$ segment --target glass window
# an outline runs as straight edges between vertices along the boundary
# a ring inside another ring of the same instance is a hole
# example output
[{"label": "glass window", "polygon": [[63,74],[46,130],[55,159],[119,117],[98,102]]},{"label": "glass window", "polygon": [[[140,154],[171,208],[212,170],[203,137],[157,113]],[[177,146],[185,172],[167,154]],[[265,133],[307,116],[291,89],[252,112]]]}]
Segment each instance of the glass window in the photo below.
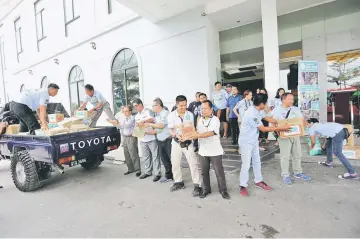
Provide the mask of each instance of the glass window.
[{"label": "glass window", "polygon": [[5,59],[5,55],[4,40],[3,36],[0,36],[0,61],[2,68],[2,70],[5,70],[6,68]]},{"label": "glass window", "polygon": [[24,91],[25,91],[25,85],[23,83],[20,88],[20,93]]},{"label": "glass window", "polygon": [[68,25],[76,20],[81,17],[76,13],[75,5],[76,1],[77,0],[63,0],[65,21],[65,35],[68,36]]},{"label": "glass window", "polygon": [[130,105],[134,99],[139,98],[140,95],[139,90],[139,81],[138,66],[137,59],[133,51],[129,49],[124,49],[119,52],[114,59],[112,66],[111,74],[113,89],[113,95],[114,111],[117,112],[119,111],[121,106]]},{"label": "glass window", "polygon": [[16,46],[17,50],[18,60],[19,62],[19,54],[23,52],[22,37],[22,29],[20,23],[20,18],[18,18],[18,19],[14,21],[15,32],[16,38]]},{"label": "glass window", "polygon": [[112,12],[112,0],[108,0],[107,2],[108,8],[108,14],[111,14]]},{"label": "glass window", "polygon": [[47,77],[46,76],[42,78],[44,79],[41,80],[41,84],[40,88],[45,89],[48,87],[49,83]]},{"label": "glass window", "polygon": [[70,94],[71,110],[72,115],[78,107],[83,103],[84,89],[84,77],[82,69],[78,66],[74,66],[70,72],[69,77],[69,88]]}]

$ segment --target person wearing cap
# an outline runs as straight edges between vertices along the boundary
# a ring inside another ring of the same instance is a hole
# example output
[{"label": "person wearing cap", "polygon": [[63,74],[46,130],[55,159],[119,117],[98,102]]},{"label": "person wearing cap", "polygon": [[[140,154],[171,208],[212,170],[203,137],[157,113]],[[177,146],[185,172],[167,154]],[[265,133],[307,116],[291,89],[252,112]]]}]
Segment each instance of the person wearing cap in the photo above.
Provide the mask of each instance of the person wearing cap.
[{"label": "person wearing cap", "polygon": [[92,104],[93,108],[89,110],[88,111],[88,112],[93,113],[89,126],[90,127],[95,127],[98,120],[104,111],[108,117],[109,120],[116,120],[112,111],[109,103],[104,97],[101,92],[94,90],[93,86],[89,84],[88,84],[84,86],[85,90],[85,95],[84,100],[82,104],[77,110],[78,111],[84,110],[88,102]]},{"label": "person wearing cap", "polygon": [[144,179],[151,176],[153,170],[155,175],[152,182],[158,182],[161,178],[161,167],[159,155],[159,150],[155,134],[152,127],[145,127],[147,123],[153,123],[154,119],[150,110],[145,108],[142,101],[139,98],[134,100],[133,104],[133,108],[138,112],[135,117],[136,125],[141,128],[145,128],[145,134],[143,138],[138,138],[141,147],[143,159],[144,159],[145,171],[139,178]]},{"label": "person wearing cap", "polygon": [[164,108],[163,102],[160,98],[156,98],[153,102],[152,108],[155,115],[155,123],[145,123],[145,127],[153,127],[153,132],[156,136],[159,150],[160,158],[164,166],[165,170],[165,177],[159,182],[167,182],[173,180],[171,157],[172,138],[169,132],[168,125],[168,119],[169,111]]},{"label": "person wearing cap", "polygon": [[344,126],[338,123],[330,122],[324,123],[320,123],[316,118],[311,118],[307,120],[307,125],[309,129],[309,133],[311,141],[311,148],[315,147],[316,141],[316,135],[322,137],[326,137],[327,141],[326,145],[327,159],[326,161],[319,162],[319,164],[327,167],[332,168],[333,166],[332,161],[333,163],[333,153],[337,157],[346,168],[348,172],[343,174],[344,175],[339,175],[339,178],[346,179],[358,179],[359,177],[356,171],[352,166],[349,161],[345,156],[342,151],[343,145],[343,141],[346,139],[349,132],[345,132],[348,130]]},{"label": "person wearing cap", "polygon": [[214,91],[212,96],[214,105],[218,108],[217,115],[217,116],[222,124],[223,122],[223,130],[224,128],[223,137],[225,138],[227,137],[228,129],[228,124],[226,110],[227,106],[227,102],[229,95],[226,90],[222,89],[222,85],[221,82],[216,82],[215,85],[215,91]]},{"label": "person wearing cap", "polygon": [[[50,96],[53,97],[57,95],[59,88],[59,86],[53,83],[49,84],[47,89],[29,90],[21,93],[18,99],[16,99],[10,103],[10,110],[13,114],[19,118],[20,123],[20,127],[19,132],[26,132],[30,131],[30,134],[34,135],[36,130],[41,128],[45,130],[48,130],[47,116],[46,111],[47,104],[49,103]],[[35,110],[40,118],[41,126],[39,123],[34,114]]]}]

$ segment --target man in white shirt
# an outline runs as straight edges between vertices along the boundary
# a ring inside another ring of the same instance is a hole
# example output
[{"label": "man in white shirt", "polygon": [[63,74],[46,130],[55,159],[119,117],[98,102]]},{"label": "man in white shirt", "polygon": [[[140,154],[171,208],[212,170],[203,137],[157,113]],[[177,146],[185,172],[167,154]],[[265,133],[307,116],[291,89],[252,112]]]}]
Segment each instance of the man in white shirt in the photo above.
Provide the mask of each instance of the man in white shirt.
[{"label": "man in white shirt", "polygon": [[[293,177],[298,179],[302,179],[306,181],[311,180],[311,177],[307,176],[302,172],[301,161],[301,142],[299,136],[295,136],[288,138],[278,138],[279,146],[280,148],[281,166],[283,181],[286,184],[291,185],[292,183],[290,176],[289,170],[289,166],[290,156],[292,156]],[[294,96],[290,93],[284,93],[282,96],[282,104],[268,114],[278,121],[282,119],[303,118],[303,115],[298,107],[293,106],[294,100]]]},{"label": "man in white shirt", "polygon": [[184,154],[188,162],[190,168],[192,180],[194,184],[194,190],[192,194],[194,197],[199,196],[202,190],[201,185],[201,181],[200,174],[198,166],[198,160],[191,140],[182,141],[183,127],[186,126],[190,127],[194,127],[194,115],[190,112],[186,110],[187,106],[187,99],[184,95],[180,95],[176,97],[176,103],[177,109],[169,114],[168,119],[168,125],[169,131],[173,139],[172,144],[172,150],[171,154],[172,168],[174,183],[170,190],[174,191],[185,188],[184,183],[182,177],[181,164],[182,154]]},{"label": "man in white shirt", "polygon": [[309,128],[309,133],[311,140],[311,149],[315,146],[316,139],[316,135],[322,137],[327,137],[326,149],[327,155],[327,160],[319,163],[321,165],[328,167],[333,167],[332,163],[333,159],[333,153],[337,157],[346,168],[348,172],[342,175],[339,175],[339,178],[348,179],[358,179],[359,177],[355,170],[352,166],[349,161],[342,152],[343,142],[346,138],[348,133],[342,124],[334,123],[335,122],[320,123],[316,118],[312,118],[306,121]]},{"label": "man in white shirt", "polygon": [[84,86],[85,90],[85,95],[84,100],[82,104],[77,110],[84,110],[88,102],[89,102],[93,105],[93,109],[87,110],[92,113],[94,114],[91,118],[90,127],[95,127],[98,120],[103,112],[104,111],[108,117],[109,120],[116,120],[108,102],[99,91],[95,91],[93,86],[89,84],[88,84]]},{"label": "man in white shirt", "polygon": [[157,141],[155,136],[151,127],[146,127],[145,124],[148,123],[153,123],[154,119],[150,110],[144,108],[143,102],[139,99],[136,99],[133,103],[133,108],[137,110],[138,113],[136,114],[135,119],[137,126],[142,128],[145,127],[145,136],[144,134],[144,138],[139,138],[143,159],[144,157],[145,173],[138,178],[144,179],[152,175],[153,168],[155,175],[153,179],[153,183],[159,181],[161,177],[161,166],[160,161]]},{"label": "man in white shirt", "polygon": [[221,123],[223,123],[223,130],[224,128],[223,137],[225,138],[227,137],[228,127],[227,114],[226,110],[227,106],[227,102],[229,95],[226,90],[222,89],[222,85],[221,82],[216,82],[215,85],[215,91],[214,91],[212,96],[213,100],[213,102],[217,108],[218,109],[217,113],[217,117],[219,118]]},{"label": "man in white shirt", "polygon": [[[30,131],[30,134],[35,134],[35,130],[42,128],[46,131],[48,129],[46,109],[50,96],[54,97],[58,93],[59,87],[58,85],[51,83],[47,89],[32,90],[28,90],[21,93],[19,98],[14,100],[15,101],[10,102],[10,111],[19,118],[20,123],[20,127],[19,132],[26,132]],[[41,126],[35,116],[34,112],[37,112],[41,123]]]},{"label": "man in white shirt", "polygon": [[199,139],[199,147],[200,145],[199,154],[204,157],[201,161],[202,168],[203,184],[203,189],[200,198],[204,198],[211,193],[210,178],[209,172],[210,170],[210,164],[212,161],[212,165],[216,174],[217,181],[218,183],[219,191],[224,199],[229,199],[230,197],[227,191],[225,174],[222,162],[222,156],[224,152],[220,142],[219,132],[220,126],[220,122],[218,118],[213,115],[213,110],[211,101],[206,100],[202,104],[202,115],[204,116],[198,119],[197,128],[197,132],[195,132],[192,138],[195,139]]}]

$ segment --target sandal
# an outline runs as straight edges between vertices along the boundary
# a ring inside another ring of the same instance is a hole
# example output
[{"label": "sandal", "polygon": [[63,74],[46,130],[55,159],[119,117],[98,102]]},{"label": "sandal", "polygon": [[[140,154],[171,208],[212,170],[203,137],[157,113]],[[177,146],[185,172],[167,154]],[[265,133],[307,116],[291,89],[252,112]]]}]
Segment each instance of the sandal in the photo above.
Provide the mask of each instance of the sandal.
[{"label": "sandal", "polygon": [[355,173],[355,174],[346,173],[342,175],[338,175],[338,178],[343,179],[359,179],[359,175]]},{"label": "sandal", "polygon": [[326,162],[328,161],[320,161],[322,162],[318,162],[318,164],[326,167],[333,168],[333,164],[331,163]]}]

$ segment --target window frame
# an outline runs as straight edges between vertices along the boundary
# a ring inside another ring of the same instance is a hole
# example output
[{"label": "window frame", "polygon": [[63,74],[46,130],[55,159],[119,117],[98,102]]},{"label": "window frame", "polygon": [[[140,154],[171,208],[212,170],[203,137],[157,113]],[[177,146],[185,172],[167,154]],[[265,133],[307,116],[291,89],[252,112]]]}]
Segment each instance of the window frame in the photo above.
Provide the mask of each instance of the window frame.
[{"label": "window frame", "polygon": [[26,84],[21,84],[20,89],[20,93],[24,92],[26,90],[25,85]]},{"label": "window frame", "polygon": [[80,15],[79,15],[75,17],[74,4],[74,0],[71,0],[72,19],[71,19],[67,21],[66,8],[66,0],[63,0],[63,4],[64,18],[65,32],[65,36],[68,37],[68,25],[69,25],[75,21],[80,18]]},{"label": "window frame", "polygon": [[[47,88],[49,84],[48,80],[46,79],[48,79],[47,76],[45,76],[41,79],[40,88],[43,89]],[[44,83],[45,80],[46,82],[47,83],[45,88],[44,87],[43,83]]]},{"label": "window frame", "polygon": [[[41,0],[37,0],[34,4],[34,10],[36,34],[37,45],[38,53],[40,50],[40,46],[39,46],[41,41],[47,38],[47,37],[44,32],[44,28],[43,13],[45,9],[46,8],[41,8],[41,10],[39,11],[37,11],[37,5]],[[40,36],[38,26],[38,22],[37,20],[39,16],[40,18],[41,31],[41,35]]]},{"label": "window frame", "polygon": [[[72,107],[72,99],[71,86],[72,84],[76,84],[77,92],[77,103],[79,107],[82,102],[79,90],[79,85],[82,81],[84,86],[85,84],[84,73],[82,69],[79,65],[74,65],[69,72],[68,79],[69,98],[70,104],[70,111],[72,114],[74,113]],[[83,77],[83,78],[76,81],[73,81],[73,78],[71,78],[72,72],[77,68],[82,72],[78,75],[80,76],[81,74]]]},{"label": "window frame", "polygon": [[0,63],[2,67],[2,68],[0,69],[5,70],[7,69],[6,65],[5,50],[5,46],[4,48],[5,43],[4,39],[4,35],[0,35]]},{"label": "window frame", "polygon": [[112,0],[107,0],[107,2],[108,14],[112,14],[113,10],[112,5],[113,7],[112,2]]},{"label": "window frame", "polygon": [[[17,29],[17,25],[18,21],[20,25],[20,23],[21,17],[19,17],[15,19],[14,22],[15,37],[16,43],[17,57],[17,61],[20,62],[19,59],[19,55],[24,52],[23,46],[22,43],[22,27],[20,26],[19,25]],[[19,41],[20,50],[19,51],[18,43],[18,39]],[[18,38],[19,36],[19,40]]]}]

